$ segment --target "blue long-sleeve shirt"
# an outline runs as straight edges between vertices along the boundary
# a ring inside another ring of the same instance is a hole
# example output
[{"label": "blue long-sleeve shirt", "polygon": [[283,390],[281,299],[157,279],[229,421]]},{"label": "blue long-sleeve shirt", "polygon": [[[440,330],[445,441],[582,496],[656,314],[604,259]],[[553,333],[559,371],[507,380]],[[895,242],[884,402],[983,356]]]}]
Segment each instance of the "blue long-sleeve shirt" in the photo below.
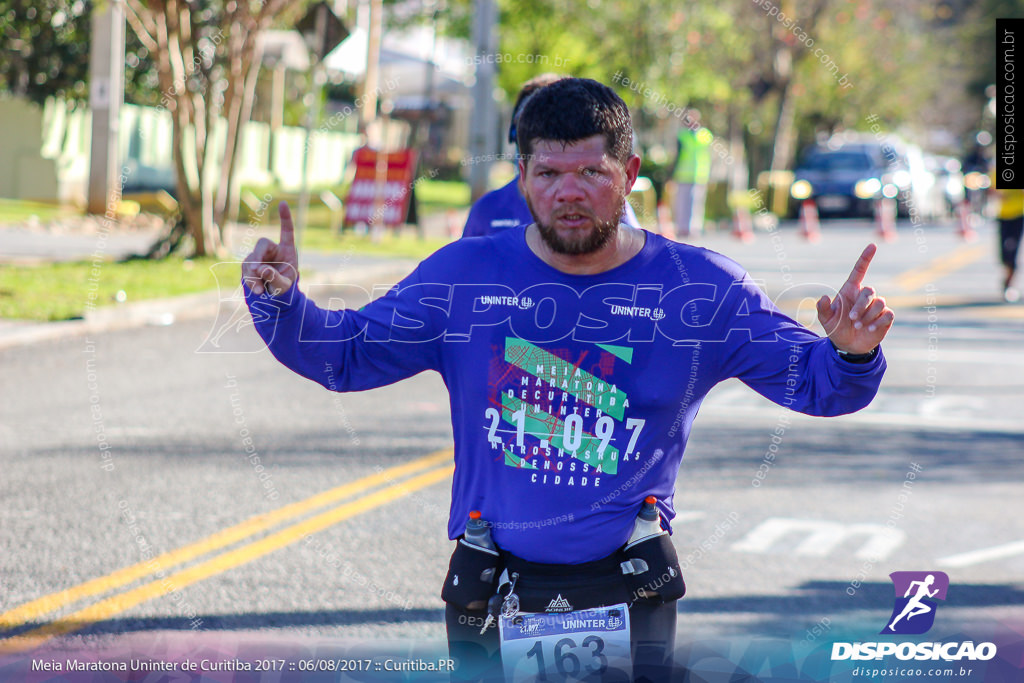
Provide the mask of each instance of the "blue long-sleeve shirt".
[{"label": "blue long-sleeve shirt", "polygon": [[738,264],[713,251],[673,242],[648,232],[642,251],[619,267],[596,275],[569,275],[547,265],[528,248],[522,229],[454,242],[429,257],[389,293],[360,310],[328,311],[316,306],[294,286],[282,298],[245,292],[257,329],[276,358],[296,372],[336,391],[356,391],[387,385],[426,370],[439,371],[449,390],[455,445],[455,469],[448,532],[453,539],[463,532],[469,511],[476,509],[493,525],[493,538],[500,547],[531,561],[575,564],[607,556],[627,540],[644,496],[656,495],[666,526],[673,519],[675,482],[693,420],[702,400],[716,383],[735,376],[770,400],[803,413],[828,416],[853,412],[867,405],[875,395],[886,365],[881,352],[870,363],[856,364],[841,359],[829,342],[781,313]]}]

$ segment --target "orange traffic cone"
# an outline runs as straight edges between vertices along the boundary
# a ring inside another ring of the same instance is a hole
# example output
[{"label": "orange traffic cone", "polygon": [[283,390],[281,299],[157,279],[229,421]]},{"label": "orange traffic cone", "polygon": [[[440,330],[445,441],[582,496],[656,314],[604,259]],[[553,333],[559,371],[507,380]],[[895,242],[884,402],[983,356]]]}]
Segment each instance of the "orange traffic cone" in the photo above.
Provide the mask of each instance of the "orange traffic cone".
[{"label": "orange traffic cone", "polygon": [[971,214],[968,201],[964,200],[958,204],[956,211],[958,222],[958,234],[964,241],[971,242],[977,239],[977,234],[971,223]]},{"label": "orange traffic cone", "polygon": [[752,218],[749,210],[744,207],[738,207],[734,212],[734,227],[732,233],[733,237],[743,242],[748,243],[753,242],[755,238],[752,227]]},{"label": "orange traffic cone", "polygon": [[802,236],[809,242],[819,242],[821,237],[819,217],[815,202],[811,199],[806,199],[801,203],[799,212],[800,230]]},{"label": "orange traffic cone", "polygon": [[897,237],[896,228],[897,205],[895,199],[885,197],[875,202],[875,215],[878,235],[886,242],[894,241]]}]

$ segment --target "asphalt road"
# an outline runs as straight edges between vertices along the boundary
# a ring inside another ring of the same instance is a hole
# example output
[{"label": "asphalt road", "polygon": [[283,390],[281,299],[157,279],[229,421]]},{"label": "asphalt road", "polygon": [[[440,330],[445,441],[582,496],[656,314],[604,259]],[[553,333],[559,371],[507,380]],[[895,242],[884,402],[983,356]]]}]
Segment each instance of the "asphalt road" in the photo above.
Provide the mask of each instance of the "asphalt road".
[{"label": "asphalt road", "polygon": [[[430,374],[363,394],[334,394],[290,373],[261,348],[250,326],[228,331],[211,347],[210,334],[228,319],[222,316],[74,338],[0,350],[0,370],[7,396],[0,411],[0,629],[15,643],[57,642],[65,648],[98,649],[118,638],[241,636],[272,639],[337,638],[379,642],[444,644],[443,607],[439,594],[452,544],[446,539],[451,439],[447,393],[438,375]],[[827,420],[790,414],[734,381],[716,387],[700,412],[678,482],[674,541],[683,563],[689,594],[679,602],[679,645],[707,638],[773,637],[808,641],[878,633],[892,608],[891,571],[935,569],[949,573],[951,590],[941,613],[945,632],[1024,623],[1024,331],[1024,307],[1000,303],[992,228],[983,228],[976,243],[962,242],[951,224],[919,228],[902,223],[898,240],[882,244],[867,280],[897,308],[898,322],[884,346],[890,367],[877,400],[860,414]],[[809,244],[789,224],[746,245],[723,235],[701,237],[698,242],[735,258],[792,314],[813,316],[813,298],[842,283],[873,230],[868,222],[826,222],[821,241]]]}]

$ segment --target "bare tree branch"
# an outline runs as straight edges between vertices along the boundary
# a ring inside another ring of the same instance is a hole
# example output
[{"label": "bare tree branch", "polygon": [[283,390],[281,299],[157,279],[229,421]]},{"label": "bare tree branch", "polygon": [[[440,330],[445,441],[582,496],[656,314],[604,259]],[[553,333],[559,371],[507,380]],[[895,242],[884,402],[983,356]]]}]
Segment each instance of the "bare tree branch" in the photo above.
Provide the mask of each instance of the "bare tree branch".
[{"label": "bare tree branch", "polygon": [[156,54],[159,49],[155,36],[157,29],[150,13],[136,0],[125,0],[126,20],[140,41],[151,54]]}]

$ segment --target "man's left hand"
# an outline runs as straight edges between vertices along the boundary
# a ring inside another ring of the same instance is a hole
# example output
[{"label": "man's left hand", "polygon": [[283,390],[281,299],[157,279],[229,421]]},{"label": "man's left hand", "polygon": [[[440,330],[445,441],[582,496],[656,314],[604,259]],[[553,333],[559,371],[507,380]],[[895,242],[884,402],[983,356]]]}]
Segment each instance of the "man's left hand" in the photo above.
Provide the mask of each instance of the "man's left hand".
[{"label": "man's left hand", "polygon": [[878,346],[894,322],[894,312],[886,306],[884,299],[877,296],[874,288],[861,286],[877,247],[870,243],[861,254],[850,275],[833,300],[823,295],[816,304],[819,323],[838,350],[853,354],[867,354]]}]

